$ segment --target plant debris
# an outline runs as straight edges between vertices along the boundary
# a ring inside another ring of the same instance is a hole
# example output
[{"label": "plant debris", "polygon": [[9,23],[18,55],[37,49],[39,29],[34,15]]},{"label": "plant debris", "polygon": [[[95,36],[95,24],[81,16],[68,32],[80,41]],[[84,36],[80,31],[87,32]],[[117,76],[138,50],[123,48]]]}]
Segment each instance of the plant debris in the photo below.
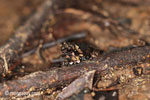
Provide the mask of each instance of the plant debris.
[{"label": "plant debris", "polygon": [[19,55],[23,49],[24,46],[27,41],[28,40],[29,40],[31,36],[33,36],[36,31],[40,28],[43,21],[46,20],[47,16],[50,16],[46,14],[48,13],[52,14],[52,2],[48,0],[39,8],[39,9],[35,15],[34,15],[29,19],[28,20],[26,23],[17,30],[16,31],[13,37],[9,39],[9,40],[5,45],[0,48],[0,73],[3,74],[8,73],[9,69],[9,68],[11,65],[10,61],[11,62],[13,62],[19,59]]},{"label": "plant debris", "polygon": [[[119,100],[138,100],[136,99],[144,100],[150,99],[150,91],[149,87],[150,81],[150,29],[150,19],[149,15],[150,9],[148,0],[140,1],[142,0],[73,0],[44,0],[32,1],[28,0],[22,1],[14,0],[14,4],[10,1],[2,0],[0,4],[2,20],[0,20],[0,29],[2,29],[0,33],[6,39],[0,39],[0,99],[29,99],[60,100],[66,99],[71,100]],[[6,35],[2,34],[5,30]],[[5,19],[6,23],[1,21]],[[18,1],[22,5],[18,5]],[[9,40],[5,43],[4,43],[7,39]],[[2,8],[8,8],[7,10]]]}]

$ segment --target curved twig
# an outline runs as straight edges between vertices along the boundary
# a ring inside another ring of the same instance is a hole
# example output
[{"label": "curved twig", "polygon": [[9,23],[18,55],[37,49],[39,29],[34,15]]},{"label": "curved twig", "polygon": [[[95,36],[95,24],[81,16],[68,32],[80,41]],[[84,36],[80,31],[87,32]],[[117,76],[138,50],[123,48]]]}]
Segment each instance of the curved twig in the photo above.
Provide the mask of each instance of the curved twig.
[{"label": "curved twig", "polygon": [[46,0],[42,6],[40,7],[39,8],[36,13],[27,20],[23,26],[22,26],[15,32],[13,37],[9,39],[9,40],[6,44],[1,47],[0,48],[0,74],[2,74],[3,72],[3,74],[8,72],[9,67],[11,63],[9,63],[19,59],[20,57],[19,58],[19,54],[23,49],[24,45],[30,38],[32,35],[37,33],[42,25],[43,21],[46,20],[47,17],[51,14],[52,14],[52,1],[54,0]]}]

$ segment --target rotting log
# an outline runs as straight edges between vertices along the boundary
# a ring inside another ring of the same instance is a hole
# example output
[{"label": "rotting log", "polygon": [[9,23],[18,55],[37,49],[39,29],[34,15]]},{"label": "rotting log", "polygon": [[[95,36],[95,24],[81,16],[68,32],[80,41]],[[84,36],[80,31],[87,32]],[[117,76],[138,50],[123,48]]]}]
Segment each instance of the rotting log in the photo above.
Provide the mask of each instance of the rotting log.
[{"label": "rotting log", "polygon": [[[29,92],[29,93],[36,90],[37,89],[41,89],[52,88],[56,86],[65,84],[66,83],[70,82],[74,79],[80,76],[89,71],[96,70],[96,73],[100,73],[104,71],[107,71],[113,68],[121,66],[124,66],[131,65],[129,66],[141,64],[147,63],[145,62],[149,63],[150,59],[150,46],[142,46],[144,47],[140,47],[130,48],[118,51],[112,52],[105,54],[104,54],[97,58],[89,61],[82,62],[82,63],[70,66],[66,66],[59,68],[58,68],[44,72],[41,71],[30,74],[15,80],[8,81],[1,83],[0,84],[0,96],[4,97],[8,97],[12,95],[5,95],[5,93],[6,91],[10,93],[13,92]],[[146,67],[149,67],[150,65],[150,64],[147,64]],[[140,66],[143,67],[142,65]],[[16,96],[18,95],[13,95]]]}]

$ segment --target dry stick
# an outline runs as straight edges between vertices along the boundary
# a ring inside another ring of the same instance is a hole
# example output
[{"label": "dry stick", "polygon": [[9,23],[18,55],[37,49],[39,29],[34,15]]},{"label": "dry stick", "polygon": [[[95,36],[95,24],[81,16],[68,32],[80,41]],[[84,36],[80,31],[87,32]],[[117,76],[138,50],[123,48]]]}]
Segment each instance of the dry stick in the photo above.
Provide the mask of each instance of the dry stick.
[{"label": "dry stick", "polygon": [[92,87],[93,83],[93,82],[95,71],[95,70],[91,71],[90,71],[86,73],[80,77],[78,78],[69,85],[64,89],[63,90],[62,92],[57,95],[56,100],[65,100],[65,98],[67,98],[74,94],[75,93],[79,92],[85,88],[87,88],[92,89],[93,85]]},{"label": "dry stick", "polygon": [[[82,31],[84,32],[79,32],[69,36],[58,39],[58,40],[47,43],[43,44],[41,48],[42,49],[46,49],[56,45],[57,44],[59,44],[63,42],[71,40],[78,39],[86,37],[87,33],[88,32]],[[35,53],[38,48],[39,47],[35,48],[27,52],[22,55],[22,58],[30,55],[34,53]]]},{"label": "dry stick", "polygon": [[43,21],[46,20],[47,17],[51,14],[52,14],[52,2],[51,0],[47,0],[42,4],[44,5],[40,6],[36,13],[27,20],[26,23],[17,30],[12,38],[9,39],[9,40],[4,46],[0,47],[0,74],[2,74],[7,73],[10,65],[10,62],[18,60],[20,58],[18,54],[23,50],[24,45],[27,41],[28,39],[29,41],[30,37],[37,33],[42,25]]},{"label": "dry stick", "polygon": [[[29,92],[35,89],[43,89],[50,88],[70,82],[74,79],[85,73],[89,71],[95,70],[99,73],[103,71],[106,71],[114,67],[115,66],[119,66],[134,65],[140,62],[141,64],[150,60],[150,46],[143,46],[145,47],[141,47],[131,48],[127,50],[118,51],[105,54],[100,57],[97,58],[90,61],[86,61],[76,65],[59,68],[58,68],[44,72],[41,71],[30,74],[24,77],[20,78],[16,80],[8,81],[5,82],[0,84],[0,96],[7,97],[12,96],[10,95],[5,95],[6,91],[10,93],[13,92],[23,92],[27,91]],[[17,94],[14,95],[17,96]]]}]

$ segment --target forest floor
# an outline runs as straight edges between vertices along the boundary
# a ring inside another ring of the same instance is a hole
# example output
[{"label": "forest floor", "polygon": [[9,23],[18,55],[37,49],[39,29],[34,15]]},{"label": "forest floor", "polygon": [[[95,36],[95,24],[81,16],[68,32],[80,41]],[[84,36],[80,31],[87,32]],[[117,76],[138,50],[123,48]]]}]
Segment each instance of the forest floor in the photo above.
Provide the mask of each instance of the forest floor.
[{"label": "forest floor", "polygon": [[[61,100],[65,99],[72,100],[146,100],[150,100],[150,90],[149,86],[150,82],[150,17],[150,4],[149,0],[123,0],[44,0],[0,0],[0,77],[0,96],[5,99],[17,99],[54,100],[54,99]],[[34,16],[36,14],[41,17]]]}]

